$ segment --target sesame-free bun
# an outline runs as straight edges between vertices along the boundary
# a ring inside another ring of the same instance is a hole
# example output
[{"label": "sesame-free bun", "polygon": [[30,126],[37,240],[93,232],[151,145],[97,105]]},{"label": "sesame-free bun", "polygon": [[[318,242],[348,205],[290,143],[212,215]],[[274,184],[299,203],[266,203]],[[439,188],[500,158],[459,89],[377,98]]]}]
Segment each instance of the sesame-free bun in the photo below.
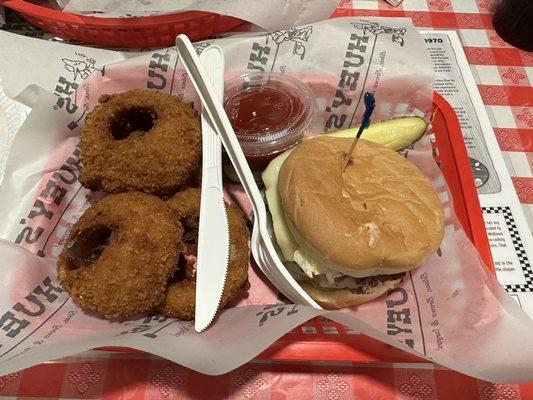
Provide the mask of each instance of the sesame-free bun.
[{"label": "sesame-free bun", "polygon": [[410,162],[392,150],[365,140],[360,140],[346,169],[342,173],[342,162],[353,140],[320,136],[304,141],[295,148],[281,166],[278,183],[278,189],[289,229],[298,243],[304,250],[329,268],[350,276],[361,278],[375,275],[394,274],[410,270],[422,264],[437,250],[443,238],[444,228],[443,209],[437,193],[426,177]]}]

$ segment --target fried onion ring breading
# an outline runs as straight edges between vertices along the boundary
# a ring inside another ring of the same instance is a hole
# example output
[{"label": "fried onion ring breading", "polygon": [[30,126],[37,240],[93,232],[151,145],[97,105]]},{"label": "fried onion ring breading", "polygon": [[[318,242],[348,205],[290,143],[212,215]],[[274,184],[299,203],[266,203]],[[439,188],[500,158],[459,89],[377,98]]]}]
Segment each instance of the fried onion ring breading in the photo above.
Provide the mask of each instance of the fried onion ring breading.
[{"label": "fried onion ring breading", "polygon": [[[243,212],[236,204],[227,205],[227,211],[230,235],[230,255],[225,286],[220,305],[222,309],[240,290],[248,278],[249,248],[248,244],[249,234]],[[168,317],[174,317],[186,320],[194,320],[195,308],[195,279],[185,272],[185,267],[174,274],[169,283],[164,301],[156,308],[157,312]],[[200,202],[200,189],[189,189],[173,196],[167,202],[185,228],[184,241],[187,248],[196,251]]]},{"label": "fried onion ring breading", "polygon": [[87,209],[70,231],[63,250],[58,259],[57,269],[60,283],[79,307],[109,319],[125,318],[152,308],[163,301],[168,280],[177,266],[180,253],[183,228],[165,202],[155,196],[141,193],[125,193],[114,195],[108,195]]},{"label": "fried onion ring breading", "polygon": [[157,91],[137,89],[124,93],[100,96],[100,103],[88,114],[81,133],[79,145],[83,167],[79,179],[84,186],[93,190],[101,190],[111,193],[138,191],[160,195],[170,195],[187,186],[199,169],[201,150],[201,132],[199,115],[191,106],[181,101],[178,97]]}]

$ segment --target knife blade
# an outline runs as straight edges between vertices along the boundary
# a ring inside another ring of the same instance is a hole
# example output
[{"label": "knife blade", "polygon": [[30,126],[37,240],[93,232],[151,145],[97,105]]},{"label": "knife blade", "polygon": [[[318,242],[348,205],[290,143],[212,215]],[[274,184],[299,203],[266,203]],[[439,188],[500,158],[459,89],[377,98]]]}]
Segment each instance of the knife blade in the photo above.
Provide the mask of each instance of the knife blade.
[{"label": "knife blade", "polygon": [[[229,254],[229,229],[225,204],[223,197],[221,143],[219,137],[211,127],[209,123],[209,117],[202,111],[202,179],[196,279],[195,320],[195,330],[200,333],[207,328],[213,320],[219,307],[226,279]],[[200,61],[207,73],[209,79],[215,90],[217,96],[221,99],[223,95],[224,81],[224,58],[221,48],[217,46],[210,46],[204,50],[200,56]]]}]

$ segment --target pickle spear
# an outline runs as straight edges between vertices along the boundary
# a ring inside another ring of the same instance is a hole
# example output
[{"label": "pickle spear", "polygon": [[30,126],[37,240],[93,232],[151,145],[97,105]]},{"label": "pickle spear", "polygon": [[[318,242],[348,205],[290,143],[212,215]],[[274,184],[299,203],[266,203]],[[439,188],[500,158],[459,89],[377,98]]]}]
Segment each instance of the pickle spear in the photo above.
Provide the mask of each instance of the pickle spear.
[{"label": "pickle spear", "polygon": [[[361,138],[380,144],[396,151],[406,148],[418,140],[425,132],[429,123],[422,118],[415,116],[406,116],[378,122],[371,124],[368,128],[363,131]],[[358,130],[358,127],[327,133],[328,136],[346,138],[354,138]]]}]

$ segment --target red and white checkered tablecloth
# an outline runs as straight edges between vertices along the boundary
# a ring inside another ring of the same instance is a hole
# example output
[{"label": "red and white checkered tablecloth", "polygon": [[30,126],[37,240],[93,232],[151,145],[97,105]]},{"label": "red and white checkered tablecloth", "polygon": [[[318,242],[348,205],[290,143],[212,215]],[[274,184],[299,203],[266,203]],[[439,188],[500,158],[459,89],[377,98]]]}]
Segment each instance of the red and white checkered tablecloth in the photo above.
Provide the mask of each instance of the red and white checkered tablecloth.
[{"label": "red and white checkered tablecloth", "polygon": [[[40,365],[0,378],[0,398],[43,397],[47,398],[158,399],[218,399],[222,398],[243,399],[302,399],[311,398],[331,400],[356,399],[400,399],[419,400],[442,399],[471,399],[504,400],[533,399],[533,384],[501,385],[480,381],[428,363],[424,364],[275,364],[263,361],[250,363],[226,375],[211,377],[196,373],[165,360],[150,355],[91,351],[78,356]],[[397,9],[382,1],[369,0],[342,1],[334,16],[360,15],[365,16],[410,17],[415,26],[426,29],[455,29],[459,35],[521,202],[529,215],[533,210],[533,79],[533,53],[518,50],[504,43],[491,27],[490,0],[406,0]]]},{"label": "red and white checkered tablecloth", "polygon": [[178,399],[304,399],[342,400],[355,399],[406,400],[467,400],[471,399],[506,400],[533,399],[533,384],[511,385],[501,385],[477,380],[458,373],[428,364],[367,364],[363,365],[310,363],[294,365],[259,362],[249,363],[227,374],[213,377],[194,372],[163,359],[154,357],[119,353],[114,354],[92,351],[77,357],[69,357],[53,363],[44,364],[5,376],[0,378],[0,396],[20,398],[36,397],[71,399]]}]

